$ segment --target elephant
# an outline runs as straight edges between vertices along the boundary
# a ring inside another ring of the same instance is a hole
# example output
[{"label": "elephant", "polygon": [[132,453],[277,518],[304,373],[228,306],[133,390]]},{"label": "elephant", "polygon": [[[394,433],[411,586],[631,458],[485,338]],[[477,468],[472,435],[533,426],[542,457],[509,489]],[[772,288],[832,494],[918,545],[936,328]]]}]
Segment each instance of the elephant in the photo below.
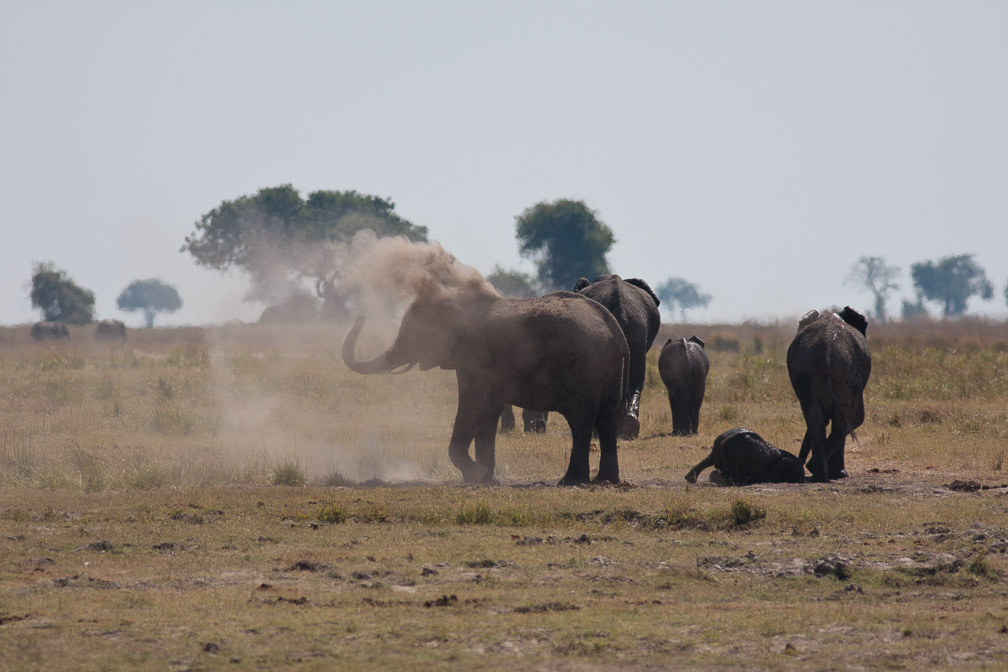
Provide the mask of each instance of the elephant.
[{"label": "elephant", "polygon": [[695,335],[688,339],[668,339],[662,348],[658,362],[659,373],[668,391],[669,403],[673,421],[673,435],[694,435],[698,433],[700,409],[704,399],[706,380],[709,369],[709,360],[704,349],[705,343]]},{"label": "elephant", "polygon": [[690,483],[695,483],[700,472],[711,466],[715,467],[710,476],[711,482],[720,485],[741,486],[759,483],[802,483],[805,479],[805,470],[800,460],[791,453],[777,448],[752,431],[740,426],[720,434],[714,441],[710,454],[688,472],[684,479]]},{"label": "elephant", "polygon": [[[838,313],[830,312],[822,315],[813,309],[800,320],[797,332],[787,351],[786,363],[790,380],[805,419],[806,429],[798,458],[804,463],[810,452],[808,466],[813,481],[822,482],[846,477],[844,449],[846,437],[863,423],[865,416],[863,393],[871,372],[871,356],[866,338],[867,320],[859,313],[848,306]],[[826,425],[830,424],[830,434],[826,435]]]},{"label": "elephant", "polygon": [[126,330],[125,325],[122,321],[113,319],[108,319],[97,322],[95,334],[97,339],[106,340],[118,339],[122,340],[126,340]]},{"label": "elephant", "polygon": [[[548,416],[548,412],[542,411],[536,411],[528,409],[522,409],[523,428],[525,433],[545,433]],[[505,433],[513,431],[515,427],[515,417],[513,409],[511,405],[507,405],[502,412],[500,418],[500,432]]]},{"label": "elephant", "polygon": [[35,323],[31,328],[30,335],[34,340],[39,341],[49,339],[63,339],[69,337],[69,332],[65,324],[61,321],[43,321]]},{"label": "elephant", "polygon": [[[617,449],[618,428],[625,409],[630,355],[626,340],[615,318],[601,305],[577,293],[558,292],[530,299],[502,298],[490,289],[467,289],[448,294],[417,297],[405,312],[393,344],[379,356],[366,361],[357,360],[354,349],[365,320],[359,316],[343,341],[342,356],[349,369],[362,374],[405,372],[418,363],[422,371],[435,367],[456,371],[458,404],[448,455],[467,484],[494,483],[496,426],[498,417],[507,405],[560,413],[567,420],[573,439],[568,469],[558,485],[577,485],[589,482],[589,450],[593,428],[599,434],[600,458],[595,482],[618,483],[620,479]],[[469,446],[475,440],[475,461],[470,457]]]},{"label": "elephant", "polygon": [[623,280],[618,274],[598,276],[593,283],[582,277],[575,283],[574,290],[602,304],[613,314],[624,333],[630,352],[629,395],[627,411],[621,425],[621,438],[636,439],[640,431],[639,413],[641,393],[644,385],[646,366],[646,355],[658,333],[660,326],[659,299],[644,280],[634,278]]}]

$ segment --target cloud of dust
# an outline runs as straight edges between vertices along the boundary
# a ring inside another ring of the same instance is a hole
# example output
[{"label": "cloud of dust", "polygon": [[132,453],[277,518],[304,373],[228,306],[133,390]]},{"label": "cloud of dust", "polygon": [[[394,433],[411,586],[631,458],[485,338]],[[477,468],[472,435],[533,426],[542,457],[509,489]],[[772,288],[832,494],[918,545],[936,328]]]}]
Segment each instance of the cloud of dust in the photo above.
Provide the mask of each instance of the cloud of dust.
[{"label": "cloud of dust", "polygon": [[[338,351],[346,332],[346,323],[329,321],[306,325],[279,325],[267,331],[250,326],[219,330],[209,344],[212,381],[221,413],[218,437],[230,456],[248,463],[270,466],[294,461],[311,482],[323,482],[339,474],[353,481],[430,481],[430,456],[415,455],[397,439],[386,446],[382,436],[415,436],[418,427],[431,427],[430,401],[417,386],[386,382],[394,391],[371,408],[352,401],[319,411],[317,405],[300,403],[295,395],[276,389],[269,374],[251,378],[262,381],[258,387],[250,383],[250,376],[241,374],[242,359],[256,358],[262,366],[295,366],[298,358],[327,357]],[[258,282],[249,295],[264,301],[286,301],[310,291],[303,277],[291,272],[293,258],[297,260],[297,268],[315,271],[338,286],[347,305],[347,320],[363,314],[369,319],[370,345],[363,336],[357,347],[360,357],[387,347],[397,332],[399,319],[410,300],[464,295],[497,296],[495,289],[473,268],[461,263],[437,242],[416,243],[403,238],[379,238],[371,231],[361,231],[349,242],[307,246],[258,246],[264,251],[256,258]],[[251,339],[247,346],[235,339]],[[446,450],[437,458],[447,460]]]},{"label": "cloud of dust", "polygon": [[349,245],[350,261],[344,281],[349,287],[360,293],[372,295],[392,295],[402,299],[416,298],[435,299],[442,296],[471,295],[499,296],[492,285],[475,269],[458,261],[454,255],[447,251],[436,241],[425,243],[413,242],[401,237],[377,238],[371,231],[358,233]]}]

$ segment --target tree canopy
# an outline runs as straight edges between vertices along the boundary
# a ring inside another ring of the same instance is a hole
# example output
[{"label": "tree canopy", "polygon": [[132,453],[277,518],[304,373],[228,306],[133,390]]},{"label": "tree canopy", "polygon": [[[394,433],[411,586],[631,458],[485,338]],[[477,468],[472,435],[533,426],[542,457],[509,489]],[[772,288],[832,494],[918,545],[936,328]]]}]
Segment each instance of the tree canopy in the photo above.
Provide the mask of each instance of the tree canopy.
[{"label": "tree canopy", "polygon": [[379,237],[403,236],[413,241],[427,241],[427,228],[413,224],[394,213],[395,205],[391,200],[352,191],[314,191],[305,200],[290,184],[260,189],[256,194],[225,201],[195,222],[195,232],[187,236],[180,251],[190,253],[200,265],[222,270],[238,268],[248,273],[253,282],[253,289],[246,299],[283,301],[302,289],[301,280],[311,281],[316,295],[330,312],[341,312],[345,298],[338,285],[342,274],[340,254],[329,243],[349,242],[358,231],[371,230]]},{"label": "tree canopy", "polygon": [[156,314],[162,312],[174,312],[181,307],[182,301],[176,289],[172,286],[156,278],[141,280],[136,280],[129,284],[119,295],[116,302],[119,309],[129,312],[143,311],[146,327],[153,327]]},{"label": "tree canopy", "polygon": [[663,306],[671,312],[678,306],[681,320],[685,321],[686,310],[697,307],[706,307],[712,299],[710,295],[701,292],[699,286],[680,277],[672,277],[655,288],[655,293],[661,301]]},{"label": "tree canopy", "polygon": [[880,321],[885,321],[887,317],[886,310],[886,302],[889,292],[900,288],[895,281],[900,271],[899,267],[886,264],[884,258],[876,256],[862,256],[851,268],[845,283],[859,285],[869,291],[874,295],[875,317]]},{"label": "tree canopy", "polygon": [[551,203],[541,202],[527,209],[516,218],[516,235],[521,256],[534,260],[538,268],[538,279],[544,290],[571,289],[580,277],[592,279],[610,272],[606,256],[616,241],[611,229],[597,218],[596,213],[588,208],[584,201],[561,199]]},{"label": "tree canopy", "polygon": [[32,283],[30,296],[33,307],[41,309],[44,320],[59,320],[68,324],[81,325],[90,323],[93,319],[95,299],[93,292],[76,284],[65,271],[56,269],[52,262],[38,262],[33,265]]},{"label": "tree canopy", "polygon": [[993,298],[994,288],[983,269],[974,259],[974,254],[963,254],[954,256],[941,258],[937,263],[930,261],[919,262],[911,265],[911,276],[920,298],[942,304],[944,317],[958,316],[965,313],[969,299],[975,295],[987,301]]},{"label": "tree canopy", "polygon": [[516,270],[506,270],[497,264],[486,279],[502,296],[516,298],[526,298],[540,294],[535,279],[529,274]]}]

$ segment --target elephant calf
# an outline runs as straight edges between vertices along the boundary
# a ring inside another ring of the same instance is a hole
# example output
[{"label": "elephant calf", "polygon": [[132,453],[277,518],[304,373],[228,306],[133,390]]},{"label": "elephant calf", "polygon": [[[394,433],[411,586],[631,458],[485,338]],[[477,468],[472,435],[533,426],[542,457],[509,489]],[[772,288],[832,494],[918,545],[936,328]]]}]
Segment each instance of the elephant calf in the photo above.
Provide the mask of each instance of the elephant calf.
[{"label": "elephant calf", "polygon": [[695,335],[688,339],[668,339],[662,348],[658,362],[659,373],[667,389],[673,424],[673,435],[696,435],[699,427],[699,415],[705,392],[706,379],[709,369],[709,360],[704,349],[704,342]]},{"label": "elephant calf", "polygon": [[694,484],[700,472],[709,467],[715,467],[709,479],[715,484],[742,486],[757,483],[802,483],[805,479],[804,467],[797,457],[772,445],[753,431],[739,427],[724,432],[716,438],[709,455],[685,474],[685,480]]}]

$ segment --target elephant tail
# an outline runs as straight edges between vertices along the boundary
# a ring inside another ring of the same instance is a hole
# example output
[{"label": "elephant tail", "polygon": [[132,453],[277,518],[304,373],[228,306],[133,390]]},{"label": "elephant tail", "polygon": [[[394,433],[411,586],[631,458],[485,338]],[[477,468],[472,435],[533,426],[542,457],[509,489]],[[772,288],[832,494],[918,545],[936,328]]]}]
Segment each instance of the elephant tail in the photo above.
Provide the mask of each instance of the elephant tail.
[{"label": "elephant tail", "polygon": [[831,375],[832,367],[832,362],[831,351],[827,350],[825,368],[821,373],[827,382],[827,388],[829,395],[835,414],[839,416],[855,441],[859,443],[858,439],[854,432],[854,427],[844,412],[844,406],[840,403],[836,393],[834,377]]}]

